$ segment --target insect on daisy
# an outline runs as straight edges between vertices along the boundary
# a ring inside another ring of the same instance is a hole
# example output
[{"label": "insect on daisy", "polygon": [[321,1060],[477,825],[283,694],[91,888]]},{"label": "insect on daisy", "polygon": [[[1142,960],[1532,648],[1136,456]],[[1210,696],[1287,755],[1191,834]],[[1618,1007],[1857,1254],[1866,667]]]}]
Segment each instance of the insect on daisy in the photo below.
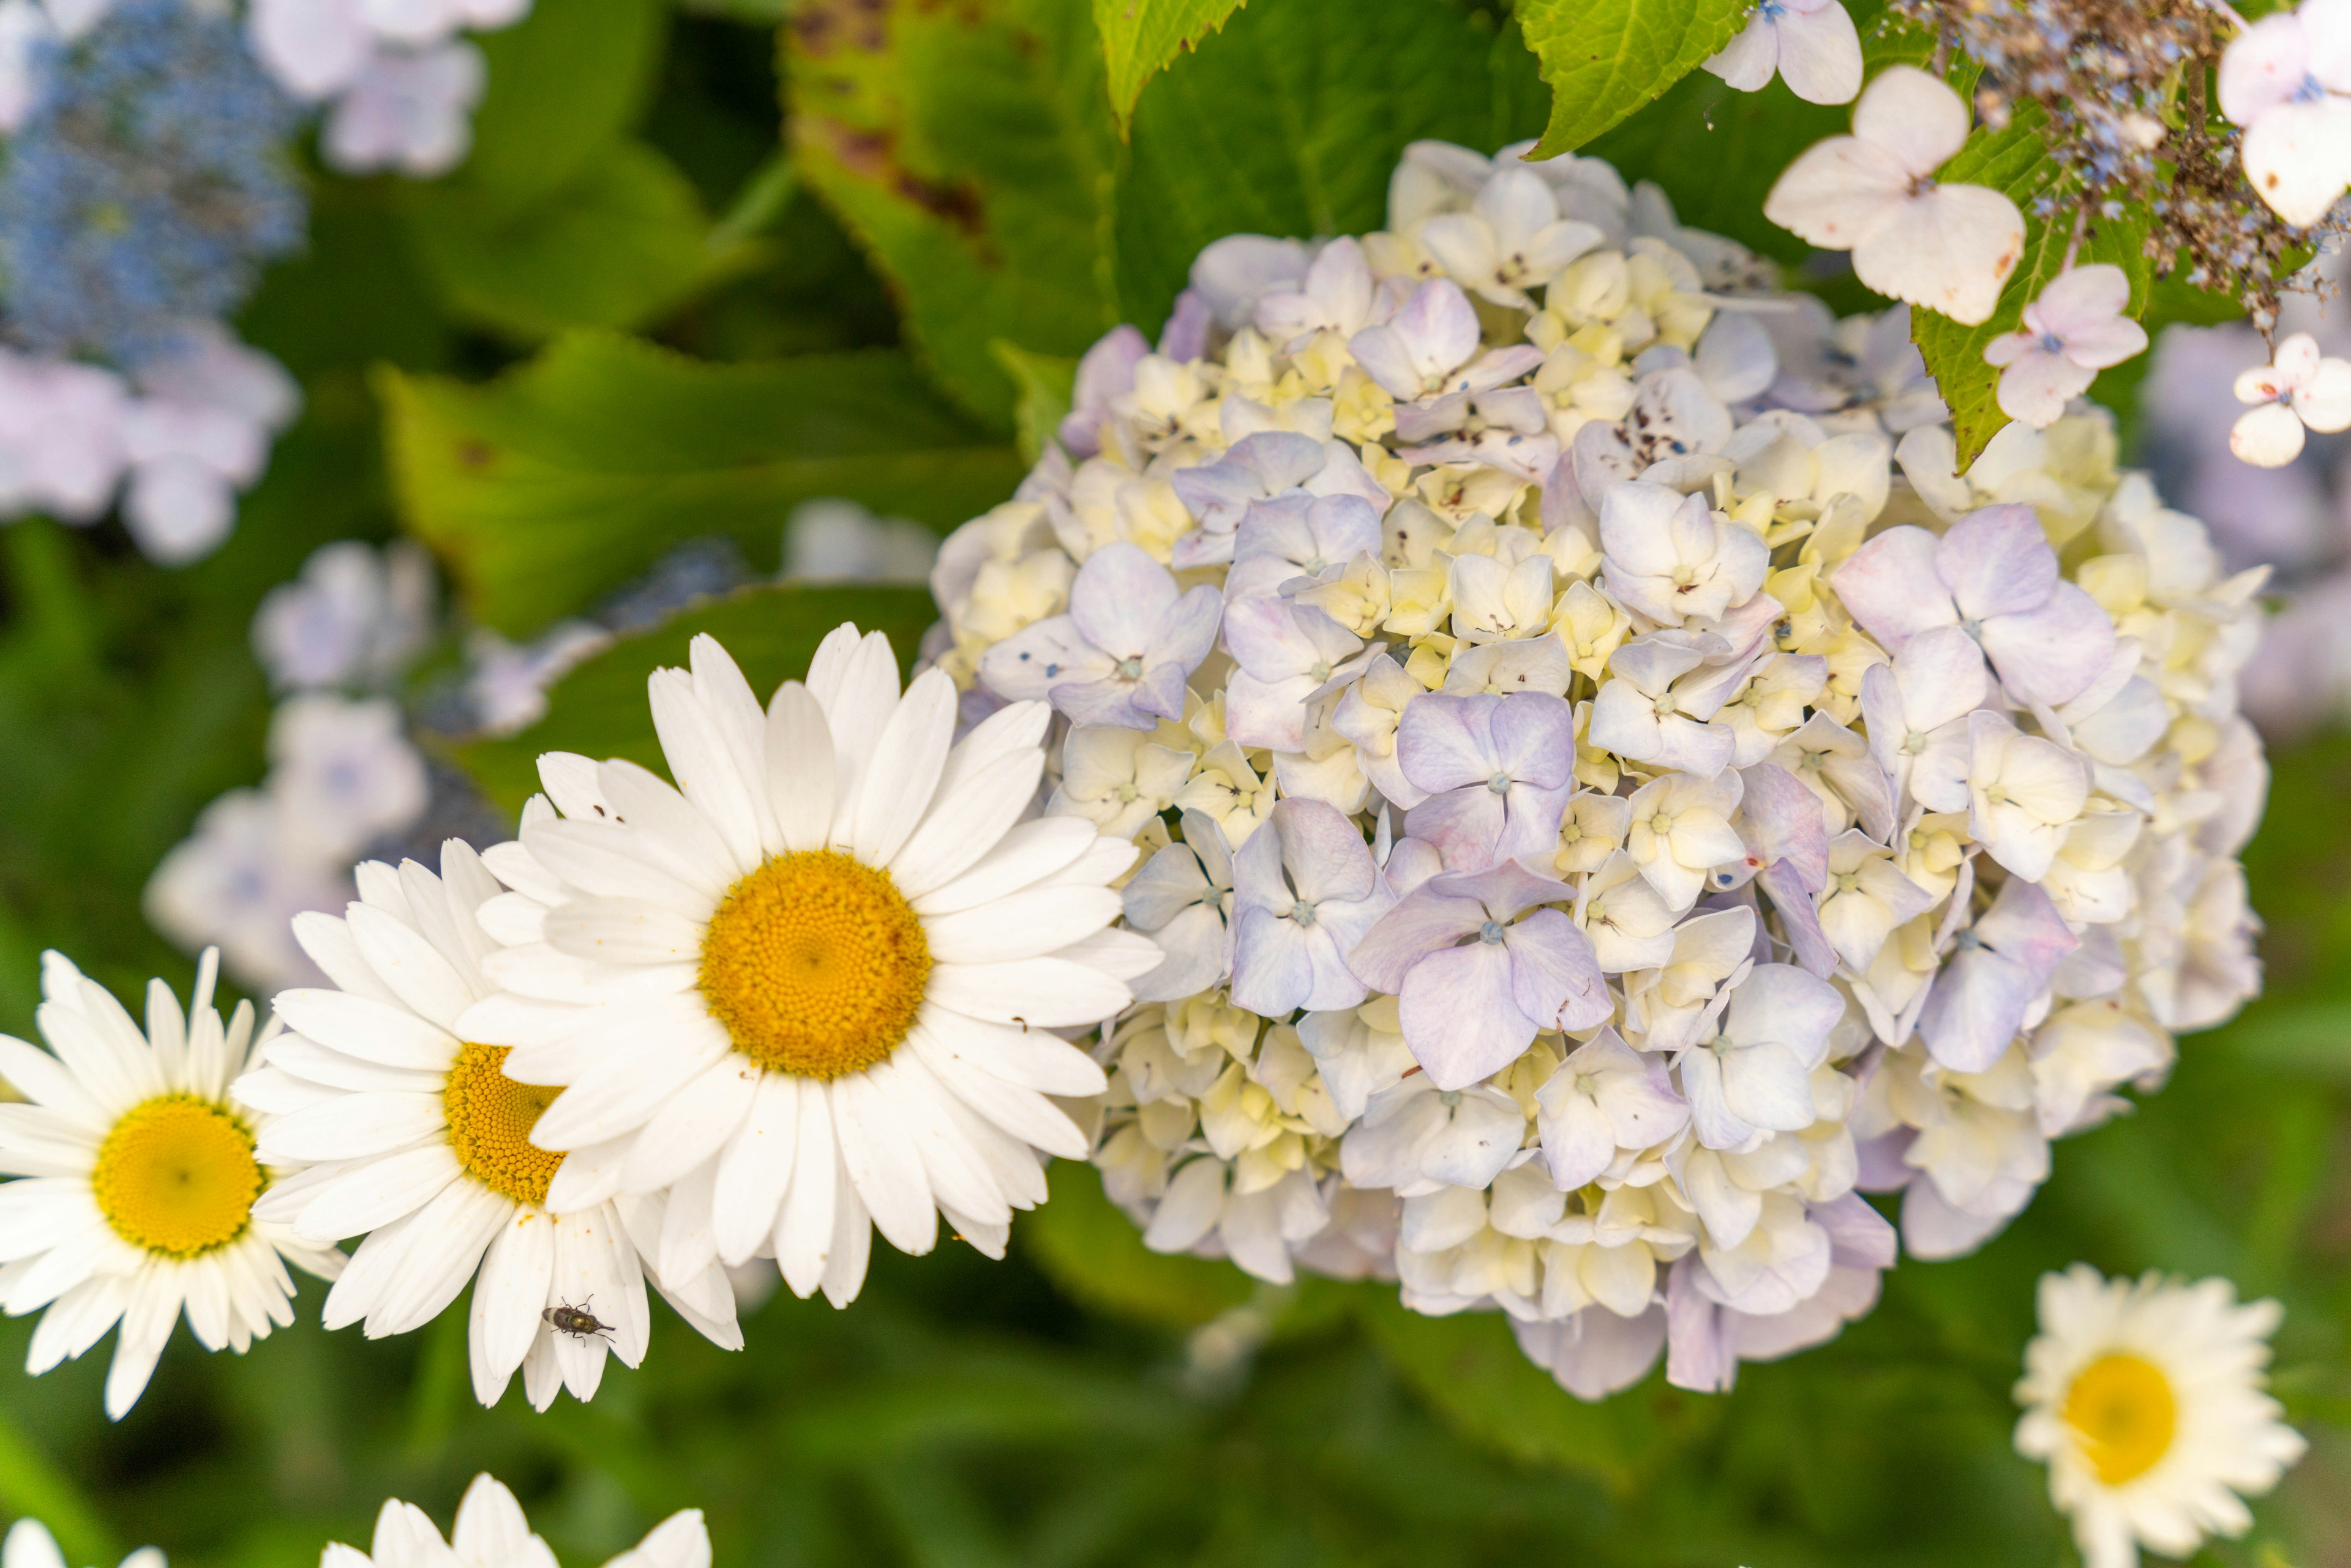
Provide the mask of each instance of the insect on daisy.
[{"label": "insect on daisy", "polygon": [[2240,1536],[2252,1522],[2241,1498],[2266,1493],[2307,1448],[2304,1437],[2281,1421],[2282,1408],[2264,1390],[2270,1336],[2282,1316],[2274,1301],[2238,1304],[2231,1282],[2218,1278],[2191,1284],[2151,1273],[2137,1281],[2105,1279],[2085,1263],[2043,1277],[2037,1298],[2042,1333],[2030,1343],[2016,1397],[2026,1408],[2014,1438],[2020,1453],[2050,1464],[2052,1500],[2073,1518],[2075,1537],[2089,1568],[2134,1568],[2142,1544],[2167,1556],[2189,1557],[2207,1535]]},{"label": "insect on daisy", "polygon": [[935,1246],[939,1216],[987,1256],[1001,1256],[1012,1214],[1046,1196],[1039,1151],[1081,1159],[1089,1139],[1048,1097],[1100,1093],[1106,1080],[1089,1057],[1048,1030],[1092,1026],[1129,1005],[1128,981],[1160,961],[1146,937],[1108,928],[1122,904],[1112,884],[1136,852],[1080,817],[1028,818],[1042,775],[1046,705],[1013,702],[954,740],[958,696],[947,674],[931,670],[902,693],[888,639],[843,625],[819,647],[805,684],[787,681],[764,710],[733,660],[708,636],[694,640],[689,670],[658,670],[650,681],[653,718],[677,789],[634,764],[551,753],[539,762],[548,794],[527,810],[519,844],[492,850],[485,861],[515,892],[484,908],[485,926],[515,945],[483,960],[506,993],[473,1007],[459,1023],[465,1037],[510,1046],[509,1075],[562,1088],[531,1134],[536,1145],[570,1152],[549,1188],[549,1206],[567,1212],[622,1195],[668,1192],[656,1270],[664,1281],[772,1252],[794,1291],[846,1303],[862,1284],[872,1228],[909,1254]]},{"label": "insect on daisy", "polygon": [[[501,890],[473,849],[455,839],[444,844],[439,877],[418,863],[362,862],[355,873],[360,897],[341,918],[310,912],[295,918],[296,939],[337,988],[284,991],[274,1005],[290,1029],[264,1050],[266,1063],[236,1082],[239,1101],[277,1114],[261,1134],[264,1158],[301,1168],[270,1194],[261,1211],[316,1242],[367,1234],[324,1306],[329,1329],[363,1320],[369,1338],[404,1333],[429,1322],[474,1281],[469,1341],[474,1389],[483,1405],[494,1405],[519,1367],[532,1406],[544,1410],[561,1386],[586,1401],[598,1388],[608,1351],[633,1368],[643,1357],[651,1323],[635,1233],[661,1234],[659,1198],[601,1201],[560,1216],[549,1212],[547,1193],[563,1157],[529,1141],[553,1092],[517,1082],[501,1071],[508,1048],[475,1042],[455,1029],[460,1013],[493,990],[478,964],[496,946],[476,923],[476,909]],[[714,1264],[685,1277],[669,1300],[700,1332],[727,1348],[740,1348],[731,1289]],[[611,1303],[611,1334],[570,1333],[552,1312],[589,1299]]]},{"label": "insect on daisy", "polygon": [[23,1177],[0,1186],[0,1302],[11,1316],[47,1309],[33,1336],[26,1369],[36,1375],[87,1351],[110,1328],[121,1325],[104,1394],[109,1417],[120,1419],[142,1394],[180,1313],[205,1348],[243,1350],[293,1318],[287,1260],[320,1278],[335,1279],[344,1260],[331,1247],[305,1242],[255,1211],[273,1178],[256,1150],[263,1121],[226,1095],[255,1041],[255,1010],[242,1002],[225,1024],[213,1004],[219,954],[205,950],[187,1011],[162,980],[150,981],[144,1031],[118,1001],[57,952],[45,953],[38,1029],[50,1051],[0,1035],[0,1071],[28,1103],[0,1106],[0,1169]]},{"label": "insect on daisy", "polygon": [[[557,1568],[557,1558],[542,1538],[531,1531],[528,1518],[510,1490],[486,1472],[475,1477],[462,1500],[446,1542],[423,1510],[398,1500],[387,1500],[381,1510],[369,1552],[338,1542],[325,1547],[319,1568]],[[702,1511],[685,1509],[664,1519],[635,1547],[610,1560],[603,1568],[710,1568],[711,1548]]]}]

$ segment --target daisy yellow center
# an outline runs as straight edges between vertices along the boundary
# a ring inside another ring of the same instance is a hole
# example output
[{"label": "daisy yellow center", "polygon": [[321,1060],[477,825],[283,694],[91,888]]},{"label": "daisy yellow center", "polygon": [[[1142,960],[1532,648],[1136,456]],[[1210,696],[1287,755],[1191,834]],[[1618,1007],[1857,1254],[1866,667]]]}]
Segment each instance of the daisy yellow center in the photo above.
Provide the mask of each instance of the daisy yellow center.
[{"label": "daisy yellow center", "polygon": [[463,1169],[485,1186],[518,1202],[542,1206],[563,1155],[539,1148],[529,1141],[529,1134],[560,1088],[521,1083],[507,1077],[502,1069],[509,1048],[468,1042],[462,1044],[445,1080],[443,1099],[450,1145]]},{"label": "daisy yellow center", "polygon": [[2137,1355],[2113,1352],[2085,1367],[2067,1390],[2062,1412],[2100,1481],[2110,1488],[2124,1485],[2153,1469],[2170,1448],[2176,1433],[2178,1411],[2172,1385],[2162,1370]]},{"label": "daisy yellow center", "polygon": [[920,919],[886,872],[830,850],[785,852],[735,883],[708,923],[699,969],[699,987],[713,1015],[726,1027],[737,1049],[763,1066],[803,1077],[831,1079],[859,1071],[887,1059],[903,1041],[919,1012],[932,963]]},{"label": "daisy yellow center", "polygon": [[133,1107],[118,1121],[100,1146],[90,1177],[95,1202],[110,1227],[126,1241],[147,1251],[186,1260],[227,1244],[242,1234],[266,1182],[255,1155],[255,1139],[239,1118],[212,1102],[176,1092],[151,1099]]}]

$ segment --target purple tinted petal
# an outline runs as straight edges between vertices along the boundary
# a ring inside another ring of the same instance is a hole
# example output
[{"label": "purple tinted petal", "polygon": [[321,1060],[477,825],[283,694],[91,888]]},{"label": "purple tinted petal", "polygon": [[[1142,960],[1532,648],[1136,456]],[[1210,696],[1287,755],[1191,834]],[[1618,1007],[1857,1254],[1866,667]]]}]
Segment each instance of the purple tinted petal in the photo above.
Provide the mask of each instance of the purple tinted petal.
[{"label": "purple tinted petal", "polygon": [[1575,752],[1573,709],[1563,698],[1545,693],[1520,692],[1500,697],[1488,726],[1499,768],[1515,780],[1546,789],[1573,781]]},{"label": "purple tinted petal", "polygon": [[1487,918],[1484,909],[1473,899],[1455,897],[1424,886],[1410,894],[1385,914],[1345,956],[1352,970],[1372,987],[1392,994],[1399,992],[1406,975],[1426,954],[1479,930]]},{"label": "purple tinted petal", "polygon": [[1097,549],[1080,569],[1071,588],[1070,615],[1081,632],[1096,646],[1121,657],[1140,654],[1152,630],[1177,601],[1176,584],[1169,571],[1140,547],[1127,541],[1114,541]]},{"label": "purple tinted petal", "polygon": [[1771,899],[1774,907],[1780,914],[1792,954],[1803,969],[1823,978],[1834,973],[1839,957],[1823,929],[1813,896],[1798,883],[1788,862],[1782,862],[1761,871],[1754,880]]},{"label": "purple tinted petal", "polygon": [[1447,873],[1434,890],[1447,896],[1476,899],[1492,919],[1508,921],[1525,909],[1540,904],[1573,902],[1574,892],[1566,883],[1533,870],[1513,859],[1481,870]]},{"label": "purple tinted petal", "polygon": [[1741,804],[1748,832],[1744,835],[1768,865],[1785,864],[1792,883],[1808,893],[1816,894],[1825,886],[1828,864],[1828,841],[1819,798],[1787,770],[1769,762],[1740,770],[1744,787]]},{"label": "purple tinted petal", "polygon": [[1866,543],[1831,574],[1831,583],[1855,621],[1890,652],[1897,652],[1907,638],[1933,626],[1955,624],[1959,617],[1936,571],[1936,536],[1924,528],[1907,525],[1890,528]]},{"label": "purple tinted petal", "polygon": [[1374,382],[1396,399],[1411,400],[1424,390],[1405,340],[1395,326],[1377,324],[1356,332],[1349,342],[1350,353]]},{"label": "purple tinted petal", "polygon": [[1405,340],[1420,373],[1444,374],[1465,362],[1477,351],[1481,333],[1475,310],[1459,287],[1447,279],[1433,278],[1422,282],[1393,318],[1393,325]]},{"label": "purple tinted petal", "polygon": [[1917,1026],[1933,1058],[1944,1066],[1959,1072],[1980,1072],[1998,1059],[2016,1035],[2028,1008],[2040,989],[2022,965],[1985,947],[1960,946],[1934,977]]},{"label": "purple tinted petal", "polygon": [[1960,519],[1947,532],[1934,552],[1935,570],[1964,619],[1979,621],[2031,611],[2045,602],[2058,580],[2058,562],[2033,508],[2019,503],[1983,507]]},{"label": "purple tinted petal", "polygon": [[2086,592],[2072,583],[2059,582],[2042,606],[2028,613],[2006,615],[1983,622],[1981,643],[2010,692],[2023,701],[2055,705],[2067,702],[2088,687],[2104,672],[2113,654],[2116,635],[2111,619]]},{"label": "purple tinted petal", "polygon": [[[1181,720],[1184,714],[1187,667],[1166,663],[1148,670],[1134,690],[1131,704],[1138,714],[1154,715],[1160,718]],[[1152,724],[1143,723],[1134,727],[1155,727]]]},{"label": "purple tinted petal", "polygon": [[1613,1013],[1613,1003],[1598,967],[1596,956],[1589,938],[1562,912],[1544,907],[1507,929],[1503,943],[1513,959],[1512,991],[1519,1009],[1546,1028],[1582,1030],[1605,1021]]},{"label": "purple tinted petal", "polygon": [[1546,789],[1514,783],[1505,794],[1506,824],[1495,848],[1496,858],[1504,859],[1555,852],[1563,810],[1576,789],[1573,777],[1557,786]]},{"label": "purple tinted petal", "polygon": [[1766,963],[1752,969],[1732,997],[1727,1013],[1726,1035],[1743,1046],[1773,1040],[1791,1049],[1802,1061],[1806,1071],[1824,1059],[1829,1034],[1844,1017],[1845,1006],[1843,995],[1826,981],[1792,966]]},{"label": "purple tinted petal", "polygon": [[2034,981],[2036,989],[2054,974],[2060,963],[2081,944],[2043,889],[2020,878],[2010,878],[1990,909],[1974,924],[1973,932],[1979,940],[2022,966]]},{"label": "purple tinted petal", "polygon": [[1291,602],[1279,598],[1259,597],[1235,601],[1222,606],[1222,627],[1226,646],[1241,668],[1260,680],[1273,681],[1305,673],[1314,661],[1315,650],[1299,628]]},{"label": "purple tinted petal", "polygon": [[1399,991],[1399,1014],[1406,1044],[1438,1090],[1457,1090],[1469,1086],[1502,1069],[1521,1055],[1537,1032],[1538,1023],[1519,1009],[1513,998],[1511,956],[1501,943],[1478,940],[1426,955],[1409,970]]},{"label": "purple tinted petal", "polygon": [[1482,782],[1435,794],[1406,812],[1406,829],[1413,837],[1434,845],[1449,870],[1479,871],[1503,858],[1499,852],[1508,821],[1505,799]]},{"label": "purple tinted petal", "polygon": [[1731,1050],[1721,1056],[1725,1103],[1737,1117],[1753,1126],[1776,1131],[1798,1131],[1813,1124],[1813,1112],[1807,1071],[1795,1051],[1775,1041]]},{"label": "purple tinted petal", "polygon": [[1286,915],[1298,899],[1286,877],[1282,846],[1277,834],[1256,832],[1231,857],[1231,872],[1236,914],[1247,909],[1265,909]]},{"label": "purple tinted petal", "polygon": [[1097,681],[1064,683],[1054,685],[1048,695],[1052,706],[1078,723],[1144,730],[1156,728],[1157,717],[1137,704],[1144,688],[1137,685],[1113,678]]},{"label": "purple tinted petal", "polygon": [[1474,784],[1482,789],[1499,768],[1490,730],[1493,713],[1501,699],[1493,696],[1430,695],[1407,703],[1400,716],[1396,734],[1396,754],[1400,768],[1416,787],[1435,792]]},{"label": "purple tinted petal", "polygon": [[1891,1269],[1896,1260],[1897,1242],[1896,1229],[1857,1193],[1848,1192],[1828,1202],[1811,1205],[1807,1216],[1829,1236],[1834,1250],[1834,1261],[1844,1268]]},{"label": "purple tinted petal", "polygon": [[1667,1293],[1667,1379],[1671,1385],[1704,1394],[1728,1392],[1735,1381],[1738,1361],[1729,1347],[1725,1312],[1698,1291],[1695,1279],[1703,1263],[1695,1256],[1685,1256],[1669,1271]]},{"label": "purple tinted petal", "polygon": [[1541,1146],[1555,1186],[1570,1191],[1594,1180],[1614,1158],[1617,1145],[1614,1126],[1596,1103],[1580,1094],[1567,1094],[1556,1113],[1547,1110],[1538,1118]]},{"label": "purple tinted petal", "polygon": [[988,649],[982,658],[979,676],[991,691],[1010,700],[1043,700],[1059,682],[1107,678],[1115,661],[1088,642],[1069,616],[1055,616],[1031,624]]},{"label": "purple tinted petal", "polygon": [[1306,702],[1316,685],[1311,676],[1300,675],[1267,682],[1238,670],[1228,679],[1226,720],[1228,736],[1245,747],[1264,747],[1285,753],[1299,752],[1304,746]]},{"label": "purple tinted petal", "polygon": [[1207,335],[1214,319],[1210,302],[1196,289],[1188,287],[1178,293],[1159,340],[1157,352],[1168,359],[1185,363],[1201,358],[1206,350]]},{"label": "purple tinted petal", "polygon": [[1301,898],[1318,904],[1326,901],[1355,903],[1371,897],[1378,874],[1362,834],[1349,819],[1325,802],[1295,798],[1276,804],[1270,818],[1290,877]]},{"label": "purple tinted petal", "polygon": [[1189,591],[1160,617],[1143,651],[1146,663],[1175,664],[1186,676],[1200,664],[1213,646],[1221,618],[1222,600],[1216,588],[1202,584]]}]

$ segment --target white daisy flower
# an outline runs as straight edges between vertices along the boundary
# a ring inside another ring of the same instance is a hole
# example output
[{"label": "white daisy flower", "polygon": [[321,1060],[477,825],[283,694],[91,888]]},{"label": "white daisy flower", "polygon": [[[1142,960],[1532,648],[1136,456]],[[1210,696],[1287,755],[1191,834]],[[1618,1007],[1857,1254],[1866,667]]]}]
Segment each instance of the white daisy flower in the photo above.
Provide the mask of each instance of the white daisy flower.
[{"label": "white daisy flower", "polygon": [[[494,991],[478,961],[497,946],[476,923],[475,910],[503,890],[471,847],[455,839],[444,844],[439,878],[416,862],[357,867],[360,898],[342,918],[309,912],[294,918],[295,937],[337,988],[286,990],[273,1004],[290,1031],[276,1038],[232,1092],[240,1102],[274,1115],[260,1135],[259,1155],[274,1166],[303,1167],[271,1192],[257,1211],[314,1244],[367,1234],[323,1308],[329,1329],[363,1321],[369,1338],[410,1332],[436,1317],[476,1275],[470,1316],[471,1372],[477,1398],[494,1406],[519,1367],[531,1405],[545,1410],[561,1386],[584,1402],[596,1393],[609,1352],[634,1368],[645,1352],[650,1324],[641,1262],[623,1216],[611,1200],[557,1216],[545,1204],[560,1157],[528,1140],[553,1092],[511,1080],[500,1070],[508,1048],[473,1042],[452,1030],[461,1011]],[[718,1344],[740,1348],[732,1295],[722,1270],[711,1264],[670,1297],[683,1315]]]},{"label": "white daisy flower", "polygon": [[[527,1516],[510,1490],[486,1473],[476,1476],[461,1500],[450,1536],[446,1542],[423,1510],[397,1500],[387,1500],[380,1512],[369,1552],[337,1542],[323,1551],[319,1568],[558,1568],[558,1559],[543,1539],[531,1531]],[[685,1509],[660,1522],[636,1547],[610,1560],[603,1568],[709,1568],[712,1553],[702,1511]]]},{"label": "white daisy flower", "polygon": [[0,1306],[13,1316],[47,1308],[32,1338],[26,1370],[37,1375],[87,1351],[117,1322],[121,1324],[104,1396],[108,1416],[119,1420],[140,1398],[182,1310],[200,1343],[238,1351],[293,1319],[287,1260],[320,1278],[334,1279],[344,1260],[333,1249],[306,1243],[254,1211],[272,1179],[256,1153],[259,1120],[228,1101],[227,1086],[245,1064],[254,1038],[254,1009],[241,1002],[225,1026],[213,1004],[219,954],[205,950],[188,1012],[162,980],[150,981],[144,1032],[115,998],[56,951],[46,953],[37,1027],[55,1054],[0,1035],[0,1073],[27,1102],[0,1106],[0,1170],[25,1178],[0,1185]]},{"label": "white daisy flower", "polygon": [[[0,1545],[0,1568],[68,1568],[67,1560],[56,1539],[41,1521],[25,1516],[11,1525]],[[148,1546],[135,1550],[123,1558],[120,1568],[166,1568],[166,1555],[157,1547]]]},{"label": "white daisy flower", "polygon": [[2042,1333],[2026,1347],[2026,1375],[2015,1390],[2025,1409],[2014,1439],[2020,1453],[2050,1464],[2052,1500],[2073,1518],[2076,1539],[2089,1568],[2135,1568],[2140,1544],[2168,1556],[2188,1558],[2208,1535],[2240,1536],[2252,1522],[2241,1497],[2266,1493],[2306,1449],[2303,1437],[2281,1421],[2282,1407],[2263,1391],[2271,1335],[2282,1314],[2274,1301],[2239,1305],[2229,1281],[2105,1280],[2085,1263],[2043,1276],[2037,1298]]},{"label": "white daisy flower", "polygon": [[521,841],[485,858],[516,894],[485,907],[485,926],[515,945],[483,962],[506,994],[473,1007],[460,1022],[465,1038],[513,1046],[509,1075],[564,1088],[531,1134],[538,1145],[569,1152],[548,1199],[561,1213],[624,1195],[666,1193],[666,1216],[652,1256],[664,1282],[772,1251],[795,1292],[846,1303],[862,1284],[872,1228],[909,1254],[934,1247],[939,1216],[987,1256],[1001,1256],[1012,1213],[1046,1197],[1038,1151],[1082,1159],[1088,1137],[1049,1097],[1100,1093],[1105,1077],[1085,1054],[1049,1031],[1093,1026],[1131,1003],[1128,983],[1161,961],[1147,937],[1108,928],[1122,905],[1111,885],[1137,852],[1080,816],[1030,818],[1042,770],[1047,705],[1016,701],[951,746],[958,694],[944,672],[921,674],[902,695],[888,639],[843,625],[823,641],[805,683],[786,682],[764,712],[733,660],[708,636],[695,639],[688,670],[657,670],[650,683],[653,716],[677,789],[632,764],[550,753],[539,764],[549,794],[526,811]]}]

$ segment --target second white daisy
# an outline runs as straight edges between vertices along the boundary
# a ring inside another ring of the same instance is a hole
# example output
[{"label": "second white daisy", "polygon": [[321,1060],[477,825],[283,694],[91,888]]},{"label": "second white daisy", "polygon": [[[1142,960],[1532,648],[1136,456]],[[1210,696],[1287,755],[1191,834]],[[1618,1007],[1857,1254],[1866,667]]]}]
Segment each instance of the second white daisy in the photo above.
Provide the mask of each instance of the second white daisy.
[{"label": "second white daisy", "polygon": [[2043,1277],[2037,1297],[2042,1333],[2030,1343],[2016,1397],[2027,1407],[2015,1434],[2019,1452],[2050,1464],[2052,1500],[2069,1515],[2088,1568],[2136,1568],[2141,1543],[2167,1556],[2186,1558],[2210,1535],[2238,1536],[2252,1522],[2241,1498],[2267,1492],[2307,1448],[2262,1386],[2280,1307],[2269,1300],[2240,1306],[2229,1281],[2105,1280],[2085,1263]]},{"label": "second white daisy", "polygon": [[458,1025],[465,1038],[511,1046],[510,1076],[563,1088],[531,1133],[535,1144],[569,1152],[548,1201],[565,1211],[627,1194],[668,1193],[656,1270],[668,1281],[772,1252],[793,1291],[846,1303],[862,1284],[872,1228],[910,1254],[934,1247],[939,1217],[989,1256],[1001,1256],[1012,1213],[1045,1197],[1039,1152],[1083,1158],[1088,1138],[1047,1096],[1087,1096],[1105,1087],[1099,1067],[1049,1030],[1090,1027],[1129,1005],[1128,982],[1160,961],[1147,938],[1109,928],[1121,905],[1112,886],[1136,852],[1080,817],[1028,818],[1042,772],[1046,705],[1010,704],[953,743],[958,694],[946,674],[926,672],[902,694],[888,639],[843,625],[823,641],[804,684],[788,681],[764,710],[732,659],[708,636],[695,639],[688,670],[658,670],[650,682],[653,721],[677,789],[633,764],[550,753],[539,764],[548,793],[526,812],[520,844],[485,857],[514,894],[484,906],[484,927],[513,946],[483,960],[506,993],[469,1009]]},{"label": "second white daisy", "polygon": [[[263,1065],[235,1082],[239,1101],[276,1116],[261,1131],[259,1155],[275,1166],[303,1167],[266,1195],[256,1212],[321,1244],[366,1234],[324,1307],[328,1328],[363,1321],[370,1338],[410,1331],[438,1316],[473,1280],[469,1359],[477,1398],[494,1405],[519,1367],[530,1403],[544,1410],[561,1385],[584,1401],[598,1388],[608,1352],[634,1367],[646,1351],[649,1320],[644,1281],[628,1219],[611,1200],[557,1217],[544,1203],[559,1158],[528,1141],[551,1092],[511,1080],[500,1070],[507,1051],[452,1033],[461,1012],[493,991],[478,964],[496,946],[476,923],[475,909],[501,889],[467,844],[444,844],[440,877],[417,863],[363,862],[355,872],[360,896],[342,919],[312,912],[295,918],[296,939],[338,988],[281,992],[274,1007],[290,1030],[265,1047]],[[725,1273],[712,1264],[665,1294],[703,1333],[731,1349],[742,1343]],[[633,1228],[659,1234],[658,1207]]]}]

